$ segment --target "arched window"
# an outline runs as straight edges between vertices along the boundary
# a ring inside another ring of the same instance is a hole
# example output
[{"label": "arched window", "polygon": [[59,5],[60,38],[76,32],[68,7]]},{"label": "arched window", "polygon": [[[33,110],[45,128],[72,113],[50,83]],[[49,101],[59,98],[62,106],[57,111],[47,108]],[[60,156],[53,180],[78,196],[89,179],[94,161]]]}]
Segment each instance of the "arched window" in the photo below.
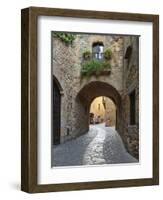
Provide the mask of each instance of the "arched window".
[{"label": "arched window", "polygon": [[104,55],[104,46],[102,42],[95,42],[97,43],[93,43],[92,48],[92,52],[93,58],[100,60],[103,59]]}]

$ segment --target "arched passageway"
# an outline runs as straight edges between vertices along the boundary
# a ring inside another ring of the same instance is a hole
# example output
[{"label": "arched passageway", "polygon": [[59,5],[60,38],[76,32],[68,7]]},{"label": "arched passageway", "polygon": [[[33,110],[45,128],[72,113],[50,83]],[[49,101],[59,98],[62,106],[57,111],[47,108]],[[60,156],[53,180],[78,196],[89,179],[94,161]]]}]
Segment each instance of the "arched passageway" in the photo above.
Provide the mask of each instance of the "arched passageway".
[{"label": "arched passageway", "polygon": [[[121,97],[118,91],[112,86],[107,83],[99,81],[94,81],[84,86],[79,92],[75,100],[75,117],[73,118],[74,126],[74,139],[60,145],[56,145],[53,153],[55,154],[52,161],[52,166],[68,166],[89,165],[107,164],[132,163],[138,161],[126,151],[121,135],[122,131],[122,125]],[[90,125],[89,117],[90,111],[90,106],[95,97],[109,97],[114,103],[116,107],[116,130],[112,127],[108,127],[104,126],[104,123]]]},{"label": "arched passageway", "polygon": [[[56,155],[52,161],[53,165],[57,166],[86,165],[111,164],[124,163],[132,163],[138,161],[130,155],[126,150],[123,142],[121,136],[117,133],[121,133],[120,130],[122,130],[121,125],[122,118],[121,117],[121,97],[119,93],[115,88],[108,84],[100,81],[96,81],[88,84],[83,87],[78,94],[76,101],[78,114],[75,120],[74,125],[79,124],[74,131],[81,136],[62,144],[57,146],[55,150],[56,150]],[[107,127],[102,123],[90,125],[89,122],[90,118],[90,106],[93,100],[97,97],[105,97],[103,96],[110,98],[114,103],[116,107],[117,119],[116,127],[117,131],[112,127]]]},{"label": "arched passageway", "polygon": [[110,98],[114,103],[116,107],[116,130],[120,131],[121,121],[121,97],[119,93],[114,87],[107,83],[99,81],[93,81],[84,86],[79,92],[77,96],[77,97],[80,101],[82,107],[83,106],[86,112],[85,113],[85,120],[87,120],[87,129],[89,129],[89,114],[90,106],[92,102],[96,97],[103,96]]}]

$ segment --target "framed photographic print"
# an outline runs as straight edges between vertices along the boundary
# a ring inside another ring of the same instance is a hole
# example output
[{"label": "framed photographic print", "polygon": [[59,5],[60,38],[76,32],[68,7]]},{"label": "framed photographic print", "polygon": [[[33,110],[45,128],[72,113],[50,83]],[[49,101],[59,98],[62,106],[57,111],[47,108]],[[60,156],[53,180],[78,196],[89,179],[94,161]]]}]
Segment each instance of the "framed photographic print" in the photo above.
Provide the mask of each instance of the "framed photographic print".
[{"label": "framed photographic print", "polygon": [[159,181],[159,19],[159,15],[93,11],[32,7],[21,10],[22,25],[22,52],[21,56],[22,60],[22,107],[21,164],[21,187],[23,191],[31,193],[104,188],[137,186],[158,185]]}]

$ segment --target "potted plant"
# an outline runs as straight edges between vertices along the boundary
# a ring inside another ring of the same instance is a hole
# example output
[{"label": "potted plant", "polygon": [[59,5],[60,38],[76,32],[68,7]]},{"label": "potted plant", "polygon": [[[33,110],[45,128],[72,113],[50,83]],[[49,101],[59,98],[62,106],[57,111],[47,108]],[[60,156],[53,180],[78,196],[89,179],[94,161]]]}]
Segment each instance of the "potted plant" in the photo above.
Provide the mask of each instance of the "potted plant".
[{"label": "potted plant", "polygon": [[92,75],[97,75],[95,76],[104,75],[110,74],[111,68],[111,66],[109,62],[103,61],[103,62],[96,60],[91,60],[89,61],[88,61],[82,65],[81,74],[82,76],[86,76],[88,77]]},{"label": "potted plant", "polygon": [[87,60],[91,58],[91,52],[88,50],[83,53],[83,57],[86,61]]},{"label": "potted plant", "polygon": [[112,56],[112,52],[111,49],[107,49],[104,53],[104,58],[107,60],[111,60]]}]

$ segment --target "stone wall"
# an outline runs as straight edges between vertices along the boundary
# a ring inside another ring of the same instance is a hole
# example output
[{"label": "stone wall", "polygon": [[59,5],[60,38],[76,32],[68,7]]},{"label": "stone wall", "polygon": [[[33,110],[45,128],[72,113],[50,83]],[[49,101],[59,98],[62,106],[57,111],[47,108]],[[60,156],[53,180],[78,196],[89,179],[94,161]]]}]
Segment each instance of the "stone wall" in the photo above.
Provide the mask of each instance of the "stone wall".
[{"label": "stone wall", "polygon": [[106,115],[105,116],[107,121],[106,122],[107,127],[108,126],[112,126],[115,127],[116,125],[116,107],[113,101],[108,98],[106,98]]},{"label": "stone wall", "polygon": [[112,58],[110,62],[111,64],[111,73],[109,76],[109,77],[105,75],[102,75],[98,77],[94,76],[92,76],[88,79],[89,78],[83,78],[81,81],[80,88],[81,88],[85,85],[93,81],[99,80],[97,81],[103,81],[111,85],[119,91],[121,91],[123,88],[123,45],[123,41],[124,41],[122,37],[109,36],[103,35],[86,35],[84,34],[79,37],[78,45],[80,46],[80,58],[82,61],[82,55],[85,50],[93,51],[92,50],[92,44],[99,41],[103,43],[104,45],[104,51],[109,48],[112,52]]},{"label": "stone wall", "polygon": [[[138,159],[139,157],[139,42],[138,44],[139,37],[134,37],[130,36],[132,37],[126,37],[125,41],[124,42],[124,79],[123,78],[124,89],[122,97],[123,111],[123,125],[124,123],[123,132],[123,140],[125,144],[127,149],[132,155]],[[129,96],[134,90],[135,92],[135,124],[131,125],[130,122],[130,117],[131,119],[130,112],[130,100]],[[127,50],[127,48],[131,48],[131,52],[127,59],[125,58]]]}]

